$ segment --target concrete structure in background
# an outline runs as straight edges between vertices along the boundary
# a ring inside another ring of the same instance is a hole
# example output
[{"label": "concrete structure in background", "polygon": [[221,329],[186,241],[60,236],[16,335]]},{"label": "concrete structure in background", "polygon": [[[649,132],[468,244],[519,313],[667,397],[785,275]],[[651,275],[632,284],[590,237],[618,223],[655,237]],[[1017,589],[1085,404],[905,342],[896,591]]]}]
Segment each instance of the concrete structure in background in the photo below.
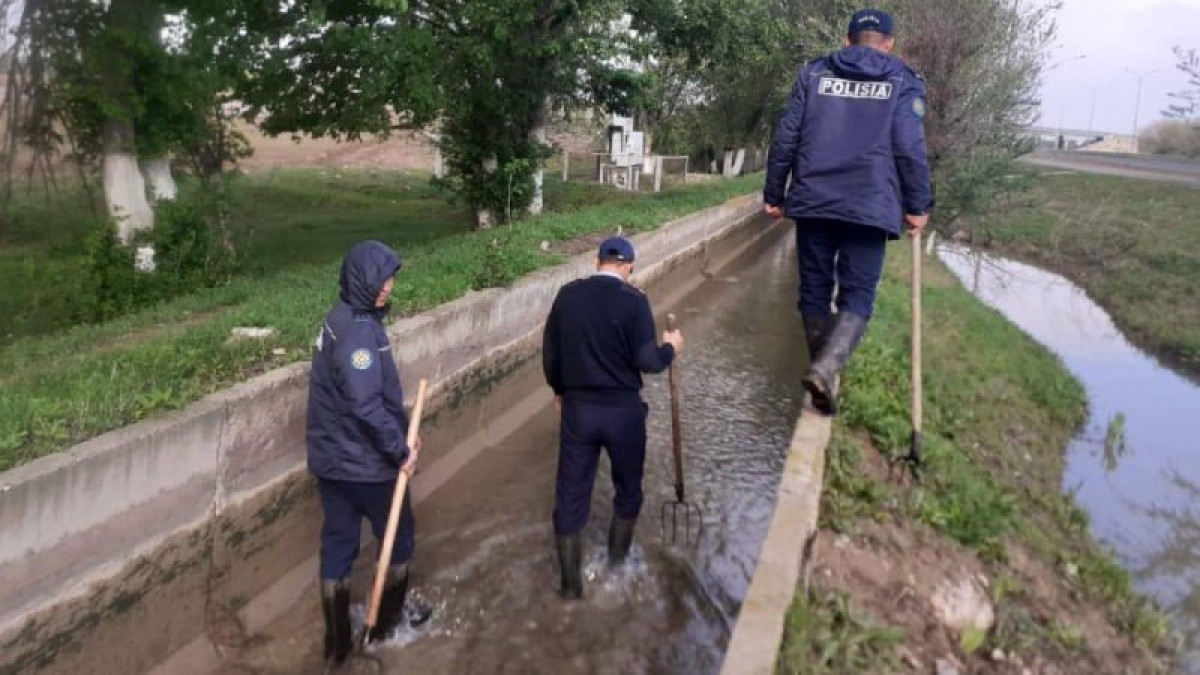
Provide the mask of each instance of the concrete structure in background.
[{"label": "concrete structure in background", "polygon": [[1109,152],[1127,153],[1133,152],[1136,145],[1135,140],[1131,135],[1092,130],[1085,130],[1051,127],[1035,126],[1029,128],[1029,132],[1036,140],[1040,148],[1074,151]]}]

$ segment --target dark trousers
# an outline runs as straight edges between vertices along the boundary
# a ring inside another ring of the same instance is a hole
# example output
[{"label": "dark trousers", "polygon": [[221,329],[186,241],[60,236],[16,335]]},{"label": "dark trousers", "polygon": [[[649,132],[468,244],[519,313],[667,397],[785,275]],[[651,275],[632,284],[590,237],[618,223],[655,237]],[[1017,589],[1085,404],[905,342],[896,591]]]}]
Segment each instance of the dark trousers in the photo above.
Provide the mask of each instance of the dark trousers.
[{"label": "dark trousers", "polygon": [[[361,519],[366,516],[376,539],[382,542],[396,482],[366,483],[318,479],[318,486],[324,514],[324,522],[321,533],[320,577],[325,580],[343,579],[349,575],[360,548]],[[404,564],[411,558],[415,544],[415,522],[408,493],[406,492],[391,558],[391,565]]]},{"label": "dark trousers", "polygon": [[555,533],[559,535],[576,534],[583,529],[589,518],[591,498],[601,447],[608,452],[615,495],[613,501],[614,513],[621,518],[632,519],[638,516],[643,500],[642,482],[646,447],[646,424],[647,406],[640,402],[608,405],[564,399],[561,417],[559,458],[557,474],[555,508],[553,516]]},{"label": "dark trousers", "polygon": [[799,220],[796,224],[796,234],[800,287],[799,310],[802,316],[817,317],[829,315],[836,283],[838,311],[852,313],[867,319],[872,316],[877,287],[882,274],[888,234],[881,229],[832,220]]}]

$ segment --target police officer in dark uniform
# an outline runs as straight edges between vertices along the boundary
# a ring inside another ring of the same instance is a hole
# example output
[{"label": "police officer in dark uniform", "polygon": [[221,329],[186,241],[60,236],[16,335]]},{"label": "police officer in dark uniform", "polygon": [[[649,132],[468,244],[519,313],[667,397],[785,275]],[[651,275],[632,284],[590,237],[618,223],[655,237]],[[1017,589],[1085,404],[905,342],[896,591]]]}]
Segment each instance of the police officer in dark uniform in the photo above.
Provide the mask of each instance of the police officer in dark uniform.
[{"label": "police officer in dark uniform", "polygon": [[[799,308],[804,324],[811,366],[803,381],[815,407],[827,414],[836,414],[838,376],[863,335],[873,311],[876,289],[882,273],[886,241],[899,237],[902,222],[915,232],[925,227],[933,201],[924,137],[925,91],[922,79],[891,53],[894,46],[892,16],[882,11],[867,8],[852,15],[844,49],[809,63],[801,69],[770,148],[764,197],[766,213],[775,218],[785,215],[796,222],[800,291]],[[835,284],[837,313],[830,316]]]},{"label": "police officer in dark uniform", "polygon": [[[403,407],[403,394],[399,375],[383,323],[396,274],[402,266],[398,255],[382,243],[370,241],[358,244],[345,256],[341,270],[339,299],[328,314],[316,340],[311,373],[307,422],[307,459],[310,472],[316,476],[325,519],[321,532],[320,569],[323,614],[325,621],[325,659],[332,664],[342,663],[352,647],[348,577],[359,551],[361,520],[366,516],[377,539],[383,538],[398,471],[414,472],[420,447],[407,447],[408,416]],[[402,620],[409,581],[408,564],[414,549],[414,520],[411,505],[406,495],[376,625],[369,638],[373,641],[385,638]],[[419,625],[429,619],[430,610],[410,607],[410,624]]]},{"label": "police officer in dark uniform", "polygon": [[647,296],[627,282],[633,270],[635,252],[629,241],[616,236],[600,244],[595,275],[565,285],[558,293],[546,323],[543,341],[543,363],[546,380],[553,390],[561,414],[560,443],[553,521],[564,597],[571,599],[582,597],[580,533],[588,520],[591,496],[601,447],[608,453],[615,492],[608,539],[609,562],[615,565],[624,561],[630,549],[634,528],[643,501],[642,482],[646,443],[646,404],[641,400],[642,373],[661,373],[684,347],[680,331],[665,332],[660,346]]}]

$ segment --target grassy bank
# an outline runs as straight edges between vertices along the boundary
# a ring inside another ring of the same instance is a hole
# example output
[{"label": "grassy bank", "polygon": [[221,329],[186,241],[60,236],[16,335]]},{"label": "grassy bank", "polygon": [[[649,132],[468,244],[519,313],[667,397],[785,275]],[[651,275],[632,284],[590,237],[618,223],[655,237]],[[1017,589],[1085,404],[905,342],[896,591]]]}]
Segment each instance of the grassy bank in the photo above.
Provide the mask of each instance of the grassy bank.
[{"label": "grassy bank", "polygon": [[[0,349],[0,471],[163,410],[181,407],[204,395],[271,368],[306,358],[321,317],[336,296],[338,260],[343,250],[330,249],[320,263],[290,265],[270,273],[244,278],[103,324],[82,326],[49,336],[20,339]],[[541,241],[563,241],[590,234],[612,232],[620,225],[627,233],[651,229],[669,220],[757,189],[762,177],[755,177],[684,187],[659,194],[610,194],[600,201],[578,194],[569,209],[487,232],[460,232],[413,243],[402,231],[378,233],[381,240],[397,246],[407,263],[394,290],[393,317],[409,315],[462,296],[467,290],[503,285],[532,270],[562,262],[564,254],[541,250]],[[271,326],[277,334],[268,340],[229,342],[230,329],[237,326]]]},{"label": "grassy bank", "polygon": [[1200,190],[1178,184],[1083,174],[1043,176],[1034,195],[1035,206],[1022,209],[991,225],[991,245],[995,250],[1056,270],[1082,286],[1135,342],[1195,375],[1200,375],[1200,232]]},{"label": "grassy bank", "polygon": [[[962,672],[1156,672],[1164,666],[1157,660],[1168,634],[1167,621],[1133,593],[1129,577],[1090,539],[1086,517],[1061,490],[1064,447],[1086,415],[1083,390],[1056,359],[996,313],[975,300],[938,262],[927,258],[925,302],[926,471],[919,485],[889,467],[889,459],[907,453],[909,441],[909,249],[905,242],[891,251],[876,318],[846,376],[843,413],[836,423],[827,458],[819,539],[810,595],[799,590],[779,659],[781,673],[932,672],[936,659],[956,659]],[[948,629],[939,618],[932,600],[947,583],[975,583],[993,604],[995,623],[988,631]]]},{"label": "grassy bank", "polygon": [[[353,243],[368,238],[383,239],[406,247],[471,230],[470,212],[447,201],[446,194],[431,186],[428,175],[359,170],[281,169],[233,177],[227,185],[229,227],[239,240],[245,261],[239,277],[267,276],[293,266],[330,262]],[[37,191],[21,195],[0,215],[0,288],[0,345],[18,337],[52,333],[77,323],[80,276],[88,264],[87,240],[104,210],[99,195],[65,187],[51,196]],[[563,183],[552,176],[547,185],[547,210],[568,211],[605,202],[625,203],[636,196],[584,182]],[[184,181],[180,187],[185,194],[196,187]]]}]

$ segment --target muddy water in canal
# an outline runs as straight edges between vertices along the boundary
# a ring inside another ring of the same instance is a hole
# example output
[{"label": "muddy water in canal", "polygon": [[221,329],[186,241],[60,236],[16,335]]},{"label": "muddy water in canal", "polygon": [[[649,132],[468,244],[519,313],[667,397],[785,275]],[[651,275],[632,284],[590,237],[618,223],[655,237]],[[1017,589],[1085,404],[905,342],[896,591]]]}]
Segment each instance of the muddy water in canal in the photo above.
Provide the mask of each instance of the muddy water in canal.
[{"label": "muddy water in canal", "polygon": [[[779,475],[801,401],[800,379],[805,362],[800,323],[795,311],[796,277],[792,239],[782,232],[767,238],[669,306],[655,309],[675,311],[689,343],[677,366],[681,388],[685,461],[690,496],[705,511],[705,528],[697,548],[666,546],[660,536],[659,506],[673,497],[667,376],[649,376],[644,394],[651,407],[644,507],[629,565],[617,571],[607,570],[604,546],[613,493],[603,459],[585,537],[585,598],[573,603],[560,600],[551,526],[558,426],[536,358],[498,384],[490,396],[522,397],[539,405],[531,419],[501,439],[487,438],[468,463],[424,495],[417,476],[418,546],[413,562],[415,595],[435,607],[435,618],[422,630],[404,629],[393,640],[373,648],[374,664],[357,663],[356,671],[446,673],[716,673],[769,522]],[[226,664],[229,672],[320,672],[321,619],[314,585],[293,612],[256,638],[255,646]],[[435,424],[426,445],[437,446]],[[364,559],[375,547],[364,546]]]},{"label": "muddy water in canal", "polygon": [[1018,262],[972,253],[961,247],[944,247],[940,257],[970,290],[1060,357],[1087,390],[1090,417],[1085,427],[1067,448],[1064,486],[1090,516],[1093,532],[1132,573],[1138,589],[1154,598],[1170,613],[1184,640],[1184,670],[1200,675],[1200,405],[1200,385],[1169,369],[1128,343],[1107,314],[1080,289],[1059,276]]}]

